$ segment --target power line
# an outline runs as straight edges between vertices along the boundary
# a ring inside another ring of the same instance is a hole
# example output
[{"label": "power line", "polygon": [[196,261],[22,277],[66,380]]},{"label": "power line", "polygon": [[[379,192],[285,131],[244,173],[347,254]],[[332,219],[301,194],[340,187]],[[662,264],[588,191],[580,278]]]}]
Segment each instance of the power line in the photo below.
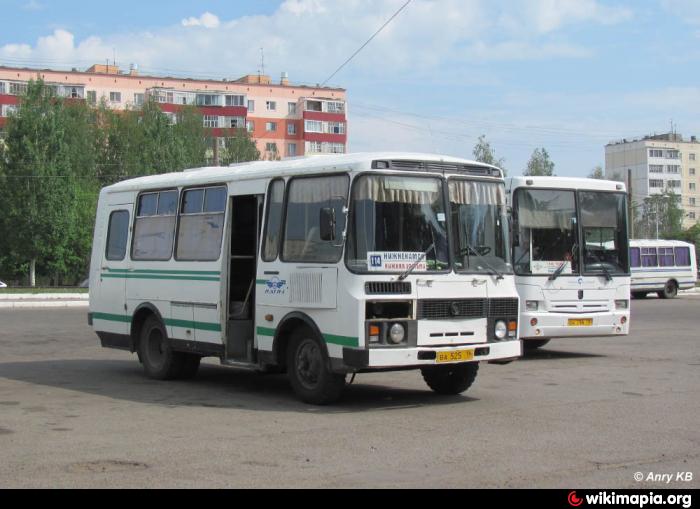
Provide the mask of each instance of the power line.
[{"label": "power line", "polygon": [[346,65],[358,54],[387,26],[410,4],[412,0],[407,0],[404,5],[395,12],[373,35],[356,51],[327,78],[321,85],[322,88],[329,81]]}]

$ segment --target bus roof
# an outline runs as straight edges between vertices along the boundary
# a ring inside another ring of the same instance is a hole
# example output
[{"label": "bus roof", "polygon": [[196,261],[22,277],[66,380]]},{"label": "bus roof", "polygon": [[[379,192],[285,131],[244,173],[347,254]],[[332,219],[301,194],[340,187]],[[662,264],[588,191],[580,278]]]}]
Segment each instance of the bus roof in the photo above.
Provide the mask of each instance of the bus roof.
[{"label": "bus roof", "polygon": [[683,241],[675,240],[651,239],[630,239],[630,247],[694,247],[694,245]]},{"label": "bus roof", "polygon": [[508,190],[523,187],[543,188],[589,190],[596,191],[615,191],[626,192],[626,187],[623,182],[588,178],[565,177],[553,176],[518,176],[506,178],[506,186]]},{"label": "bus roof", "polygon": [[494,166],[479,162],[448,156],[432,154],[399,152],[378,152],[374,153],[359,153],[336,155],[319,155],[291,158],[278,161],[259,161],[237,164],[226,167],[205,167],[170,173],[133,178],[105,187],[104,192],[116,192],[140,190],[146,188],[160,188],[220,183],[232,180],[244,180],[319,173],[320,170],[329,172],[368,169],[373,161],[418,161],[422,162],[456,164],[480,168],[499,169]]}]

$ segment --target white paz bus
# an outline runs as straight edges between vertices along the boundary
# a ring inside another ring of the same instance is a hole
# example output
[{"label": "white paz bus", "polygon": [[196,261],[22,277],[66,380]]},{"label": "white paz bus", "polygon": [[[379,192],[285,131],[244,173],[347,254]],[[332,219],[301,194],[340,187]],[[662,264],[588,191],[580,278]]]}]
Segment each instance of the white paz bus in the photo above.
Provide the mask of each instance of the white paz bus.
[{"label": "white paz bus", "polygon": [[338,399],[349,373],[420,368],[427,385],[440,394],[461,394],[475,381],[479,361],[506,362],[521,356],[518,328],[519,303],[510,261],[504,182],[499,168],[455,158],[410,154],[356,154],[249,163],[227,168],[208,168],[134,179],[107,187],[100,193],[91,265],[89,319],[104,346],[137,352],[147,374],[157,379],[194,377],[202,357],[218,357],[223,364],[267,371],[286,371],[297,395],[306,402],[324,404]]},{"label": "white paz bus", "polygon": [[516,283],[521,301],[521,319],[520,332],[525,348],[539,348],[553,338],[627,335],[629,331],[630,279],[627,220],[627,198],[624,183],[601,180],[559,177],[528,177],[507,178],[506,183],[512,221],[512,254]]},{"label": "white paz bus", "polygon": [[668,299],[676,297],[678,290],[690,289],[695,287],[697,280],[697,262],[694,244],[672,240],[631,240],[630,249],[632,284],[632,297],[638,299],[645,298],[648,293],[655,292],[661,298]]}]

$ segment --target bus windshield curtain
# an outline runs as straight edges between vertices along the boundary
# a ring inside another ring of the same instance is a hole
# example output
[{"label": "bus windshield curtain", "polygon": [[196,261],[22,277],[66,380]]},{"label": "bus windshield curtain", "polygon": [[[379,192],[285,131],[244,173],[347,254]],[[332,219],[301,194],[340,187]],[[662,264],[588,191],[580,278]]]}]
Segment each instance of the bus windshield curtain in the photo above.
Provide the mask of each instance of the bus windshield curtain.
[{"label": "bus windshield curtain", "polygon": [[529,192],[525,192],[520,195],[518,201],[518,222],[520,227],[536,229],[555,229],[568,230],[573,229],[572,219],[574,214],[573,204],[560,203],[560,197],[555,195],[549,200],[538,200]]},{"label": "bus windshield curtain", "polygon": [[440,188],[437,180],[433,179],[417,178],[405,179],[394,177],[382,177],[370,176],[359,179],[355,186],[354,196],[356,200],[370,200],[383,203],[398,203],[418,205],[432,204],[438,200]]},{"label": "bus windshield curtain", "polygon": [[454,180],[450,182],[450,202],[462,205],[490,205],[501,206],[505,205],[505,192],[503,186],[499,184],[464,180]]}]

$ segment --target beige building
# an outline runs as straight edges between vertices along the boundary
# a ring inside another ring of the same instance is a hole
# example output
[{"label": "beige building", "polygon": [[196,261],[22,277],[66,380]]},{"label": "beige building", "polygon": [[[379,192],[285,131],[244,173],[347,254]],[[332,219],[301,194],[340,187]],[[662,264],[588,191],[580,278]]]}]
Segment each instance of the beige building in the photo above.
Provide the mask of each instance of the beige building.
[{"label": "beige building", "polygon": [[605,174],[607,178],[626,182],[631,192],[633,204],[640,204],[647,197],[669,190],[677,194],[684,213],[683,227],[688,228],[696,224],[700,219],[700,143],[695,135],[686,140],[678,132],[646,136],[642,138],[612,142],[605,147]]},{"label": "beige building", "polygon": [[148,98],[153,98],[173,122],[177,112],[184,105],[193,105],[202,113],[204,126],[221,144],[232,128],[247,129],[264,158],[290,157],[326,153],[345,153],[347,149],[347,119],[346,90],[337,88],[304,86],[291,84],[285,72],[277,83],[266,75],[250,75],[232,80],[191,79],[140,75],[136,66],[122,72],[118,66],[97,64],[84,71],[77,70],[67,71],[0,67],[0,136],[10,114],[21,106],[21,97],[29,81],[41,78],[58,96],[86,102],[93,106],[103,102],[115,110],[139,108]]}]

